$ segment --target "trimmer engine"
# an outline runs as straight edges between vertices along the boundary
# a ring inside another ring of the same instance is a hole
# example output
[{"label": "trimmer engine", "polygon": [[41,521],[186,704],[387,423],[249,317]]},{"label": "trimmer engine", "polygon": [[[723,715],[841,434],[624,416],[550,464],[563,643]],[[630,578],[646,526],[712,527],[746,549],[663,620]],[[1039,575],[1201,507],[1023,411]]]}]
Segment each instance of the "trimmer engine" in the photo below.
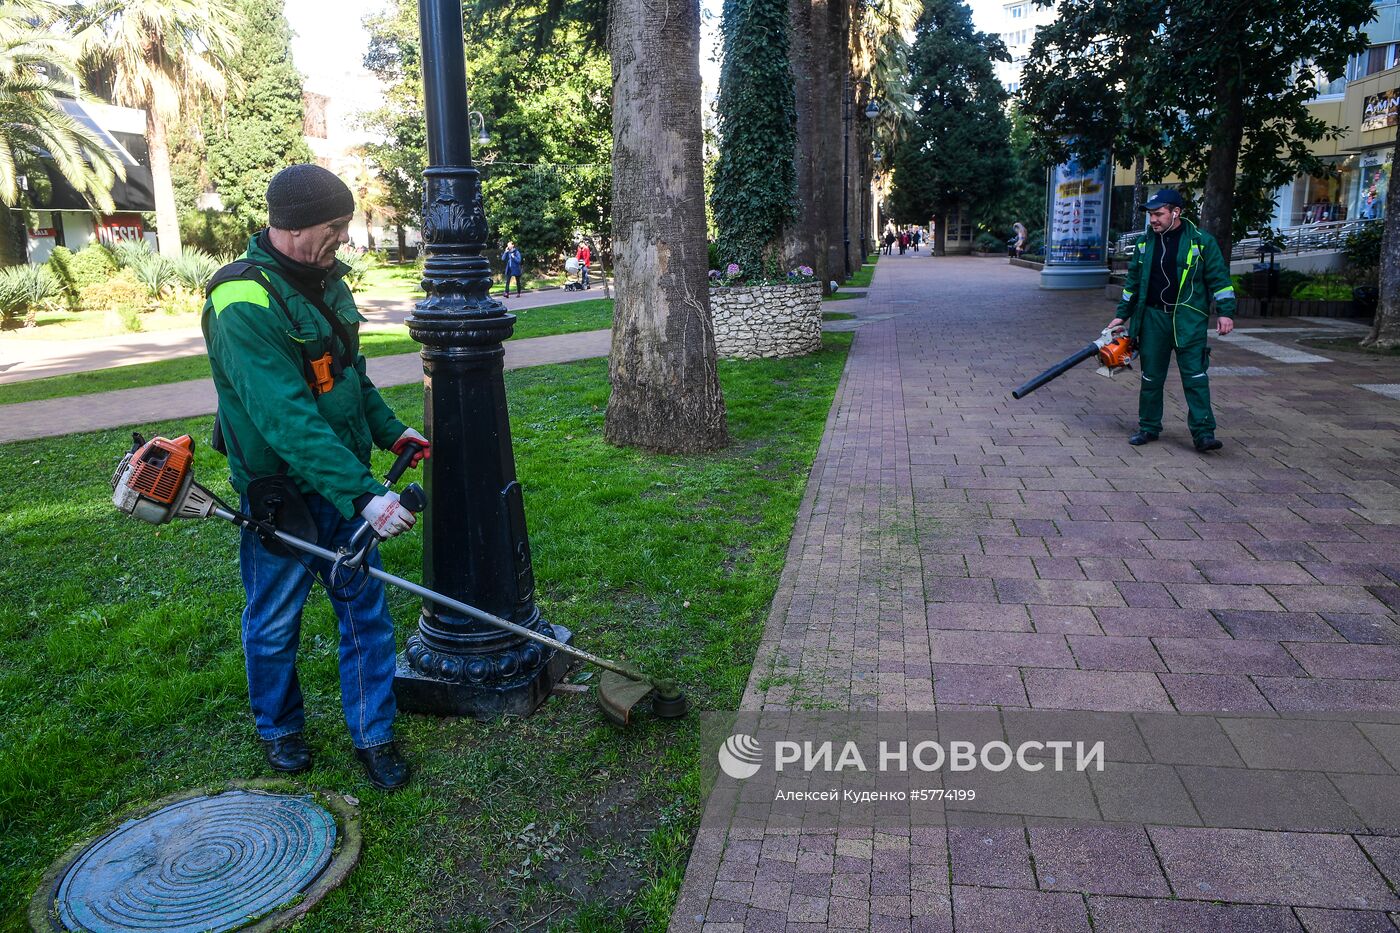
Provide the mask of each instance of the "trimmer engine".
[{"label": "trimmer engine", "polygon": [[152,524],[166,523],[175,518],[207,518],[212,514],[217,501],[212,493],[193,481],[193,441],[188,434],[172,440],[160,436],[147,441],[138,434],[133,434],[133,447],[122,460],[112,478],[113,502],[118,510]]}]

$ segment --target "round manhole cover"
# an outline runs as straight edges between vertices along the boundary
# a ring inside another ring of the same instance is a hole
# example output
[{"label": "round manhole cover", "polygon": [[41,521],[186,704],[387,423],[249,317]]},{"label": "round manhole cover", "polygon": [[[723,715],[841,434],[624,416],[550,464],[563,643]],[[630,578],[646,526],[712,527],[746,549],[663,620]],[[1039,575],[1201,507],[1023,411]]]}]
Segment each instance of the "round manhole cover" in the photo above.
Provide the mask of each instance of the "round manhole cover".
[{"label": "round manhole cover", "polygon": [[[52,929],[118,933],[159,930],[168,933],[236,930],[273,914],[293,900],[307,909],[308,888],[316,884],[336,855],[337,825],[334,815],[310,796],[294,796],[238,789],[179,800],[138,818],[128,820],[81,851],[57,877],[47,913]],[[342,878],[349,865],[336,873]],[[348,853],[351,865],[357,853]]]}]

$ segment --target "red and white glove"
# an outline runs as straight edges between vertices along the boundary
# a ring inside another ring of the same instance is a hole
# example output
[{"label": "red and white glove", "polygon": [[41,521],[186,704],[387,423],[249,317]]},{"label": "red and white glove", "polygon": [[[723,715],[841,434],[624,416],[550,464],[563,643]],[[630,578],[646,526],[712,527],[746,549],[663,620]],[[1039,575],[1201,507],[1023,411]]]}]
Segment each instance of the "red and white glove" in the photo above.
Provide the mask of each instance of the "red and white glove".
[{"label": "red and white glove", "polygon": [[391,448],[392,452],[398,456],[411,441],[417,445],[417,451],[409,467],[416,467],[420,461],[431,457],[431,445],[425,437],[413,428],[407,428]]},{"label": "red and white glove", "polygon": [[383,539],[391,538],[408,530],[416,523],[417,516],[399,503],[399,495],[391,490],[375,497],[368,502],[360,513],[377,536]]}]

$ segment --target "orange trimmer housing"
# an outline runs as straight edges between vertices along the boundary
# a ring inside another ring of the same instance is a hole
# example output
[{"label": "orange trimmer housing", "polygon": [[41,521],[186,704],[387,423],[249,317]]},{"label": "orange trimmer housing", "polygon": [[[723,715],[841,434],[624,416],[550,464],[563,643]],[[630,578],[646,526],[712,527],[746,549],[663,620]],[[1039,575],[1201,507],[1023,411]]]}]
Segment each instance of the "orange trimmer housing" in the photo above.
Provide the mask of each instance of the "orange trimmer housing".
[{"label": "orange trimmer housing", "polygon": [[181,492],[185,477],[190,474],[193,461],[193,440],[188,434],[172,440],[162,437],[153,438],[132,455],[131,471],[126,480],[127,486],[138,494],[163,505],[174,505]]}]

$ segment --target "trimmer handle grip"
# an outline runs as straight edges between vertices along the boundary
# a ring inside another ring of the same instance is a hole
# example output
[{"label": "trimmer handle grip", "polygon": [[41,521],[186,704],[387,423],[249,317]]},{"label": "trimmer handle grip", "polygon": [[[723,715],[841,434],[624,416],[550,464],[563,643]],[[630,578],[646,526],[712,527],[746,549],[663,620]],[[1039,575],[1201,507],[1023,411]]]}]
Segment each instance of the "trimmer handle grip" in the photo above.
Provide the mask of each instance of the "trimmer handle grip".
[{"label": "trimmer handle grip", "polygon": [[391,486],[399,480],[403,474],[412,464],[414,458],[425,446],[409,438],[385,477],[385,484]]},{"label": "trimmer handle grip", "polygon": [[401,505],[409,511],[416,514],[422,512],[427,504],[425,492],[419,484],[411,483],[401,491],[399,500]]}]

